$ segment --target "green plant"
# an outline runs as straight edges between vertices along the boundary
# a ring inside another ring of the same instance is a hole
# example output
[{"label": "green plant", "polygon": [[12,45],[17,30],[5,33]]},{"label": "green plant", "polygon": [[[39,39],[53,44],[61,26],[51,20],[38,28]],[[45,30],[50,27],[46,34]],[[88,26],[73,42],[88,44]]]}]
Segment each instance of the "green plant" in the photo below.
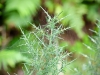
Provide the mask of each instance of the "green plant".
[{"label": "green plant", "polygon": [[[29,25],[28,21],[29,22],[33,22],[32,21],[33,16],[35,16],[38,8],[39,8],[39,6],[41,2],[40,0],[35,0],[37,1],[33,0],[20,0],[22,1],[18,0],[0,0],[0,20],[1,18],[0,23],[0,32],[1,36],[0,34],[0,39],[2,39],[0,42],[1,43],[2,41],[2,44],[0,44],[1,49],[2,48],[6,46],[11,39],[7,39],[10,38],[13,36],[14,38],[13,34],[17,36],[16,33],[19,35],[20,33],[18,28],[20,27],[18,26],[22,27],[26,27],[26,29]],[[8,38],[5,36],[9,36]],[[13,30],[14,28],[14,32]]]},{"label": "green plant", "polygon": [[24,62],[28,62],[25,60],[29,60],[27,58],[22,55],[22,54],[17,51],[11,50],[4,50],[0,51],[0,71],[2,68],[7,71],[9,68],[8,67],[14,68],[17,63]]},{"label": "green plant", "polygon": [[5,23],[8,25],[15,25],[15,27],[18,27],[20,24],[20,26],[24,26],[24,27],[28,25],[27,23],[32,21],[32,15],[35,15],[36,14],[36,10],[39,6],[40,4],[40,0],[34,0],[36,1],[32,0],[25,0],[27,1],[21,0],[22,1],[18,0],[7,0],[5,1],[5,5],[4,8],[5,6],[3,17],[4,15]]},{"label": "green plant", "polygon": [[100,37],[100,25],[97,25],[97,31],[93,30],[91,31],[94,32],[96,35],[92,37],[89,37],[91,40],[93,44],[89,46],[86,47],[90,48],[93,52],[94,50],[94,57],[91,58],[90,56],[89,61],[88,66],[89,64],[88,69],[89,75],[100,75],[100,57],[99,59],[100,55],[100,41],[99,43]]},{"label": "green plant", "polygon": [[[88,45],[84,44],[92,53],[95,53],[93,54],[90,53],[89,55],[85,54],[82,54],[83,56],[87,58],[87,62],[89,63],[84,63],[83,66],[84,66],[84,70],[83,71],[77,70],[77,72],[79,72],[83,75],[100,75],[100,57],[99,59],[100,55],[100,44],[99,39],[100,41],[100,25],[97,25],[97,31],[95,30],[90,30],[96,35],[94,36],[89,36],[90,41],[91,39],[91,44],[86,44]],[[79,75],[81,74],[76,74]]]},{"label": "green plant", "polygon": [[[73,29],[76,33],[77,33],[78,37],[83,39],[84,35],[85,36],[83,31],[82,30],[82,29],[85,25],[86,24],[86,20],[82,18],[84,18],[85,15],[87,17],[85,18],[93,23],[95,23],[97,18],[98,18],[100,17],[99,14],[99,10],[98,12],[99,8],[100,2],[99,0],[62,0],[58,1],[52,0],[47,0],[45,3],[45,5],[48,9],[50,13],[54,13],[55,15],[61,12],[62,11],[64,12],[58,17],[60,18],[66,15],[69,15],[70,13],[70,16],[62,21],[63,25],[65,26],[69,25],[70,26],[74,26]],[[92,19],[91,17],[92,15]]]},{"label": "green plant", "polygon": [[[23,57],[22,54],[18,52],[18,50],[16,51],[12,51],[12,49],[11,50],[7,49],[6,50],[6,51],[4,51],[5,49],[2,51],[3,45],[2,47],[3,43],[5,47],[5,44],[9,39],[6,38],[6,33],[7,35],[9,34],[5,32],[9,32],[5,29],[7,28],[9,31],[9,28],[13,26],[18,28],[18,26],[23,27],[24,27],[28,26],[28,22],[31,22],[32,20],[32,15],[35,15],[36,13],[36,9],[38,9],[38,7],[40,4],[40,0],[35,0],[37,1],[31,0],[20,0],[22,1],[18,0],[0,0],[0,20],[1,18],[0,23],[0,27],[1,25],[0,30],[1,28],[0,32],[1,36],[0,34],[0,51],[1,49],[0,54],[0,66],[3,65],[4,70],[9,69],[8,66],[12,67],[14,68],[17,63],[22,62],[26,62],[24,55]],[[14,50],[15,50],[15,48],[13,49]]]},{"label": "green plant", "polygon": [[[58,17],[60,18],[66,15],[69,15],[70,13],[70,16],[62,21],[63,25],[65,26],[69,25],[67,26],[75,26],[72,29],[77,33],[78,37],[82,39],[82,41],[79,40],[74,43],[74,45],[71,45],[70,47],[70,45],[67,47],[69,51],[69,49],[73,52],[74,50],[75,54],[74,52],[74,57],[78,58],[77,57],[78,55],[80,56],[81,56],[81,54],[80,55],[78,54],[80,53],[81,53],[84,54],[93,56],[94,54],[94,52],[86,48],[82,43],[84,43],[88,44],[93,43],[88,39],[90,38],[86,38],[87,36],[88,35],[83,32],[83,27],[86,27],[84,26],[88,27],[90,25],[91,28],[93,23],[94,25],[96,21],[96,19],[100,17],[99,14],[100,14],[99,11],[100,7],[99,9],[100,1],[98,0],[61,0],[57,1],[51,0],[47,0],[47,2],[45,2],[45,4],[51,14],[53,12],[54,14],[58,14],[59,12],[63,11],[62,15]],[[78,59],[77,62],[78,60],[81,61],[76,64],[80,65],[79,64],[83,62],[80,62],[84,60],[81,60],[82,58]],[[83,75],[85,75],[84,72]],[[87,31],[89,32],[88,29]],[[91,17],[92,15],[92,19]],[[90,46],[89,48],[91,48]],[[85,62],[84,63],[85,65]]]},{"label": "green plant", "polygon": [[65,58],[70,54],[68,53],[64,53],[63,48],[64,47],[60,47],[59,44],[58,40],[60,39],[59,35],[65,30],[69,28],[63,28],[60,24],[60,26],[58,25],[59,21],[63,20],[64,18],[59,19],[61,20],[56,19],[59,17],[57,16],[56,16],[52,18],[51,17],[47,12],[43,9],[47,16],[47,21],[48,21],[46,25],[44,27],[38,26],[40,27],[36,27],[36,26],[32,24],[34,29],[35,30],[27,34],[24,33],[22,29],[21,30],[21,31],[23,35],[21,39],[24,43],[20,44],[21,48],[21,50],[24,54],[28,56],[31,62],[29,63],[24,63],[24,68],[25,66],[24,72],[25,70],[25,75],[57,75],[62,72],[63,72],[64,65],[65,66],[67,66],[65,60]]}]

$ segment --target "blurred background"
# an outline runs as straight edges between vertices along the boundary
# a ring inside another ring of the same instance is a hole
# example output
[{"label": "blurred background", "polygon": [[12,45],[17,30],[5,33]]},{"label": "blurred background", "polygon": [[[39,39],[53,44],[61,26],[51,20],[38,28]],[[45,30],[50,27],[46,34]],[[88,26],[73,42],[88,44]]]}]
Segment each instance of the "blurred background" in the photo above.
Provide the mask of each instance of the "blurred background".
[{"label": "blurred background", "polygon": [[[97,24],[100,17],[100,0],[0,0],[0,75],[7,75],[8,70],[12,75],[14,74],[12,73],[16,73],[19,75],[23,75],[22,68],[23,65],[20,63],[25,62],[27,62],[27,58],[21,54],[19,49],[18,49],[15,47],[22,43],[18,43],[21,36],[21,32],[20,28],[21,28],[27,33],[32,30],[32,26],[31,23],[37,26],[41,25],[45,25],[47,23],[46,19],[46,15],[40,7],[40,6],[44,9],[53,17],[58,14],[61,13],[59,16],[59,19],[63,17],[67,16],[63,21],[62,19],[61,23],[65,28],[67,27],[71,27],[71,29],[64,31],[65,32],[61,34],[61,37],[65,40],[60,40],[60,46],[66,46],[66,45],[68,46],[64,48],[65,50],[65,52],[72,52],[71,57],[68,58],[68,61],[70,61],[76,58],[77,58],[77,61],[75,61],[71,64],[73,65],[68,65],[72,68],[77,67],[78,69],[83,70],[84,66],[84,64],[86,61],[87,60],[82,54],[90,55],[93,56],[93,52],[88,49],[83,43],[88,44],[86,45],[91,45],[91,41],[89,40],[89,36],[91,36],[96,35],[90,31],[92,30],[90,29],[96,30],[96,22]],[[66,75],[71,72],[69,70],[65,68],[65,69],[67,72],[65,73]]]}]

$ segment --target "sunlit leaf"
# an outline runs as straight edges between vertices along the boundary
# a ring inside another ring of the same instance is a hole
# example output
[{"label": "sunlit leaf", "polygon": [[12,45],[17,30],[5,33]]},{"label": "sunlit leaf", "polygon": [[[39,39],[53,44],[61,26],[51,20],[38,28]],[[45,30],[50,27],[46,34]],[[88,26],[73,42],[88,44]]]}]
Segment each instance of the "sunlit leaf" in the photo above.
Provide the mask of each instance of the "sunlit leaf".
[{"label": "sunlit leaf", "polygon": [[23,0],[7,0],[6,3],[5,11],[6,23],[7,25],[11,25],[12,24],[16,26],[17,28],[20,24],[20,26],[24,26],[24,27],[30,24],[27,23],[30,22],[31,22],[32,18],[33,17],[31,16],[36,14],[36,9],[39,8],[40,2],[40,0],[35,0],[37,1],[31,0],[25,0],[27,1]]},{"label": "sunlit leaf", "polygon": [[0,51],[0,68],[3,67],[5,68],[3,69],[7,69],[8,67],[9,66],[13,68],[15,67],[16,63],[25,62],[27,62],[28,61],[26,57],[25,57],[20,53],[16,51],[8,50],[2,50],[4,51]]}]

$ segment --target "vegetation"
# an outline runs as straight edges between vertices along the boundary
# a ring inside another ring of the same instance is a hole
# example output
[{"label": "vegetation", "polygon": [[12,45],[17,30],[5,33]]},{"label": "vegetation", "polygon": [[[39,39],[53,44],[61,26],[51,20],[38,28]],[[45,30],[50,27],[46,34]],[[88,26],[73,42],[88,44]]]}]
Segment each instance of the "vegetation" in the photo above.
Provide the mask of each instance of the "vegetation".
[{"label": "vegetation", "polygon": [[[100,12],[99,14],[100,6],[100,1],[98,0],[26,0],[28,1],[21,0],[23,1],[17,0],[0,0],[0,74],[2,70],[3,69],[7,71],[8,71],[15,68],[17,64],[21,64],[22,62],[27,63],[23,65],[28,67],[25,69],[28,69],[25,74],[30,74],[31,72],[39,69],[39,74],[42,69],[41,74],[45,74],[49,70],[45,67],[48,65],[51,74],[53,72],[53,68],[51,71],[50,69],[56,66],[60,59],[63,61],[62,56],[67,56],[67,52],[71,53],[69,57],[66,57],[67,60],[64,60],[65,62],[70,61],[68,62],[75,60],[73,59],[78,59],[71,64],[67,65],[67,68],[64,67],[62,70],[65,75],[69,73],[70,74],[74,73],[75,74],[81,75],[81,74],[85,75],[94,74],[98,75],[99,73],[97,68],[99,61],[100,60],[97,60],[99,56],[99,42],[98,44],[99,39],[99,25],[96,27],[95,23],[99,22],[96,20],[100,18]],[[36,59],[38,56],[42,58],[40,59],[39,57],[39,62],[35,61],[34,64],[30,60],[34,61],[33,58]],[[60,57],[60,56],[56,56],[56,51],[59,53],[60,50],[61,58]],[[85,70],[84,69],[84,65],[86,66],[88,61],[89,61],[89,63]],[[50,62],[47,62],[49,57],[51,57]],[[41,66],[41,64],[45,59],[46,61]],[[71,27],[72,28],[67,30],[65,29],[69,27]],[[42,55],[42,51],[44,52],[44,56]],[[39,6],[43,7],[44,11]],[[32,52],[36,55],[32,56],[30,55],[33,55]],[[51,63],[55,65],[51,66],[50,65]],[[98,35],[95,37],[91,37],[95,35]],[[21,35],[23,35],[21,39],[20,40]],[[63,39],[59,39],[60,36]],[[47,49],[49,52],[45,52]],[[55,67],[54,70],[58,70]],[[35,70],[30,70],[31,68]],[[47,18],[44,17],[47,15]],[[47,46],[45,48],[44,44],[45,45]],[[93,49],[92,51],[89,49]],[[57,59],[55,62],[55,58]],[[38,68],[35,66],[39,66]],[[62,13],[59,15],[57,14]],[[50,50],[51,52],[49,55]],[[46,71],[46,72],[43,71],[47,70]],[[47,14],[49,13],[50,15]],[[45,57],[48,56],[47,58]],[[77,73],[74,72],[76,71]]]},{"label": "vegetation", "polygon": [[100,51],[100,46],[99,48],[100,44],[99,42],[100,36],[100,25],[97,25],[97,29],[99,29],[97,31],[93,31],[96,35],[97,36],[90,37],[90,38],[93,43],[92,47],[90,44],[89,48],[90,47],[93,52],[94,50],[95,56],[94,54],[94,58],[89,59],[89,75],[99,75],[100,73],[99,69],[100,71],[100,64],[99,66],[100,60],[99,61]]},{"label": "vegetation", "polygon": [[[68,56],[69,56],[69,53],[64,53],[63,48],[64,47],[60,47],[59,44],[58,39],[59,41],[59,35],[65,30],[67,29],[63,28],[62,28],[61,24],[60,26],[57,26],[57,22],[58,24],[60,20],[61,20],[63,19],[57,20],[57,18],[58,16],[53,17],[55,18],[51,18],[51,16],[49,16],[47,12],[43,9],[47,16],[48,24],[47,22],[47,26],[46,24],[43,29],[41,26],[37,27],[34,24],[33,27],[34,28],[36,29],[34,31],[29,33],[30,34],[25,35],[23,31],[22,30],[23,37],[21,38],[24,42],[25,41],[25,43],[23,43],[21,47],[25,46],[25,48],[26,46],[25,51],[22,50],[23,53],[24,51],[26,56],[26,54],[31,56],[29,56],[31,62],[30,63],[26,63],[24,64],[25,66],[25,75],[57,75],[64,72],[63,71],[63,70],[66,65],[67,67],[67,64],[66,64],[64,59]],[[27,66],[28,64],[28,68]]]}]

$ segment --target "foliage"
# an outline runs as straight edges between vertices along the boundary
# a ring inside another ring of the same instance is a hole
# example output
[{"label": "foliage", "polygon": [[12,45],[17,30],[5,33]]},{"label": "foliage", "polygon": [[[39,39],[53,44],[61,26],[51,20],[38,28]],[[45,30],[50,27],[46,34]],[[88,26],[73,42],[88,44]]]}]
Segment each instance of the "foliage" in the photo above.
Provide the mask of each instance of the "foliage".
[{"label": "foliage", "polygon": [[[83,28],[84,25],[85,27],[85,19],[84,21],[83,17],[85,14],[88,19],[89,20],[93,23],[97,20],[95,19],[99,17],[99,13],[97,11],[99,10],[99,6],[100,2],[98,0],[94,1],[78,0],[60,0],[62,1],[58,0],[59,1],[53,0],[46,0],[43,5],[48,8],[48,11],[53,14],[56,15],[61,12],[63,11],[63,13],[57,18],[65,17],[63,16],[69,15],[69,17],[68,17],[63,20],[62,21],[63,25],[66,26],[68,25],[74,28],[71,28],[76,32],[79,38],[84,39],[85,35],[85,33],[84,33],[82,28]],[[9,31],[9,28],[14,26],[19,27],[17,26],[24,27],[29,26],[29,24],[30,23],[27,23],[32,21],[32,17],[35,16],[35,15],[37,11],[38,7],[42,1],[43,0],[35,0],[37,1],[31,0],[26,1],[22,0],[23,1],[18,0],[14,1],[15,0],[1,0],[5,2],[0,4],[1,8],[5,11],[1,11],[4,21],[8,26],[7,30],[8,29]],[[92,15],[92,19],[91,17]],[[17,5],[18,4],[20,5]],[[5,24],[4,25],[5,27]]]},{"label": "foliage", "polygon": [[[4,70],[7,70],[8,68],[8,66],[12,68],[14,68],[17,63],[23,62],[28,62],[28,60],[27,58],[21,55],[22,54],[17,51],[11,50],[4,50],[0,51],[0,69],[2,69],[2,66]],[[27,60],[27,61],[26,61],[26,60]]]},{"label": "foliage", "polygon": [[90,47],[93,52],[94,50],[95,56],[94,54],[94,58],[89,59],[89,65],[88,63],[89,67],[88,65],[89,69],[88,72],[89,70],[89,75],[99,75],[100,73],[100,58],[99,60],[100,54],[100,41],[99,43],[100,37],[100,25],[97,25],[98,31],[94,31],[92,30],[96,35],[97,36],[91,37],[90,38],[93,43],[93,45],[88,46]]},{"label": "foliage", "polygon": [[21,0],[22,1],[18,0],[7,0],[5,1],[5,5],[4,8],[5,6],[4,12],[4,16],[3,14],[5,21],[5,23],[8,25],[15,25],[17,28],[20,24],[20,26],[25,26],[26,25],[27,26],[29,21],[30,23],[32,20],[32,15],[35,15],[36,13],[36,8],[37,10],[40,4],[40,0],[25,0],[27,1]]},{"label": "foliage", "polygon": [[[22,27],[20,28],[29,26],[29,22],[32,22],[32,18],[34,18],[34,16],[40,15],[40,11],[38,14],[37,11],[41,5],[44,7],[48,8],[48,11],[52,14],[57,15],[61,12],[64,12],[58,16],[57,17],[57,18],[61,18],[67,15],[70,15],[59,23],[63,23],[62,25],[66,27],[68,26],[73,27],[72,29],[76,32],[78,36],[82,41],[76,41],[74,45],[69,45],[69,47],[64,47],[69,44],[65,41],[62,44],[60,41],[61,47],[61,48],[65,49],[67,48],[71,50],[73,52],[74,50],[77,54],[76,55],[77,57],[78,53],[82,53],[89,54],[93,52],[91,51],[90,51],[84,47],[82,42],[87,43],[85,44],[91,43],[89,39],[87,37],[83,31],[83,27],[86,26],[88,27],[88,24],[86,24],[86,20],[91,21],[92,25],[93,24],[97,21],[95,20],[100,17],[99,14],[100,7],[99,9],[100,4],[100,0],[0,0],[0,16],[1,20],[0,21],[0,25],[2,25],[3,25],[3,28],[0,26],[0,29],[5,29],[4,30],[4,33],[2,33],[3,31],[1,30],[0,33],[0,46],[2,46],[2,38],[3,38],[7,39],[1,34],[7,33],[7,37],[13,38],[9,35],[10,31],[9,33],[10,28],[17,27],[17,28]],[[50,33],[50,31],[48,32],[48,27],[43,26],[37,27],[36,28],[34,24],[33,26],[33,30],[35,30],[34,33],[32,32],[23,35],[23,37],[25,37],[27,38],[23,40],[19,40],[16,44],[18,47],[19,43],[21,48],[15,48],[16,46],[14,45],[12,46],[15,47],[10,50],[23,50],[21,51],[25,53],[26,57],[27,56],[30,58],[32,58],[32,55],[31,55],[29,50],[32,50],[34,52],[33,50],[37,50],[35,51],[39,52],[39,56],[43,55],[41,54],[43,53],[39,50],[43,50],[44,46],[43,47],[43,43],[46,43],[46,45],[48,48],[55,49],[55,46],[54,48],[48,47],[48,40],[51,40],[46,34]],[[50,25],[53,27],[53,21],[55,21],[55,16],[51,21],[50,16],[48,22],[49,23],[51,23]],[[55,29],[53,33],[56,34],[57,31]],[[45,38],[47,40],[44,42],[41,42],[41,40],[44,41]],[[34,54],[34,60],[36,56]],[[85,18],[84,20],[84,16],[86,16],[86,19]],[[41,34],[43,34],[43,38],[42,36]],[[28,41],[24,41],[27,40],[28,38]],[[27,44],[24,46],[22,45]],[[16,40],[14,39],[13,39],[14,41]],[[47,55],[48,57],[50,56],[48,55]],[[41,60],[40,64],[42,62]],[[78,65],[80,63],[79,61]],[[48,26],[49,24],[47,24],[47,25]],[[7,31],[5,30],[8,29]],[[47,32],[44,31],[46,31],[47,29]],[[30,46],[32,45],[33,47]],[[11,43],[13,44],[15,43]],[[91,48],[90,46],[89,48]],[[44,50],[46,50],[45,48]],[[24,31],[24,28],[23,29]],[[45,29],[42,29],[43,28]]]},{"label": "foliage", "polygon": [[[24,27],[28,26],[28,22],[31,22],[32,20],[32,15],[35,15],[36,13],[36,9],[38,9],[38,7],[40,4],[40,0],[25,0],[27,1],[23,0],[0,0],[0,20],[1,18],[0,23],[0,50],[2,47],[3,42],[6,43],[6,41],[9,41],[9,39],[7,39],[8,32],[6,36],[6,34],[7,30],[6,29],[10,30],[8,29],[11,27],[16,27],[21,26],[19,27]],[[12,51],[12,48],[11,50],[7,49],[6,52],[4,48],[3,51],[1,49],[0,56],[0,66],[4,65],[3,66],[5,71],[8,67],[9,70],[8,66],[12,67],[14,68],[17,63],[22,62],[26,62],[26,60],[28,61],[22,54],[17,51],[19,50],[14,48],[13,50],[18,50],[16,51]],[[4,34],[5,36],[3,36]],[[6,39],[3,39],[4,38]]]},{"label": "foliage", "polygon": [[[2,4],[0,2],[0,9],[2,9]],[[1,12],[0,10],[0,17],[2,13]]]},{"label": "foliage", "polygon": [[74,28],[72,29],[77,33],[80,38],[83,38],[84,37],[84,33],[83,33],[82,29],[85,24],[85,20],[83,18],[84,15],[86,15],[88,20],[89,20],[93,23],[97,21],[95,20],[100,17],[99,14],[99,12],[96,12],[99,10],[99,6],[100,2],[97,0],[96,1],[90,0],[62,0],[57,2],[53,0],[47,0],[45,3],[46,7],[48,8],[49,12],[52,12],[50,13],[54,12],[55,14],[56,15],[62,11],[63,11],[62,16],[61,14],[60,18],[64,16],[69,15],[69,17],[62,21],[62,22],[64,26],[69,25]]},{"label": "foliage", "polygon": [[[47,12],[43,9],[46,14],[48,19],[47,18],[48,23],[45,25],[46,26],[42,28],[41,26],[37,27],[34,24],[33,27],[34,28],[36,29],[34,31],[29,33],[28,36],[23,33],[25,32],[23,32],[21,28],[21,30],[23,35],[21,39],[26,42],[22,44],[21,47],[24,47],[25,45],[26,49],[27,50],[21,51],[24,53],[29,55],[29,60],[30,58],[31,63],[25,63],[25,75],[57,75],[62,72],[64,66],[68,66],[65,63],[64,57],[65,59],[66,55],[67,57],[69,53],[65,54],[67,53],[63,53],[63,47],[59,47],[59,45],[58,41],[60,33],[67,29],[68,28],[64,28],[64,30],[61,25],[59,26],[57,26],[57,23],[59,23],[59,21],[63,19],[63,18],[59,20],[57,20],[57,18],[58,16],[53,17],[55,18],[51,18],[51,16],[49,16]],[[35,38],[32,38],[30,37],[35,36]],[[31,40],[33,41],[30,41],[30,38],[32,39]]]},{"label": "foliage", "polygon": [[89,62],[82,64],[84,65],[80,65],[83,66],[83,70],[81,70],[77,69],[77,71],[76,75],[81,75],[79,74],[84,75],[100,75],[100,58],[99,60],[100,54],[100,41],[99,43],[100,37],[100,25],[97,25],[97,30],[99,31],[92,30],[90,30],[96,34],[97,35],[90,37],[89,37],[92,42],[91,44],[85,44],[85,45],[90,51],[94,53],[94,55],[93,55],[90,53],[89,55],[85,54],[82,54],[86,59],[87,57],[87,61]]}]

